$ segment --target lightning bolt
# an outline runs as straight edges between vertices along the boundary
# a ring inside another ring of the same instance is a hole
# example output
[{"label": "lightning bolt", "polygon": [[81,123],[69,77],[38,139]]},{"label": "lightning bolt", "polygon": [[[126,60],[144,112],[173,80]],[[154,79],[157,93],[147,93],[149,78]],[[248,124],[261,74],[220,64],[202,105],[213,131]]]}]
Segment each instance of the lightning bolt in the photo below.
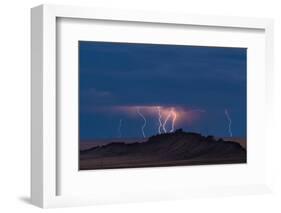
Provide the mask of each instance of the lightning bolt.
[{"label": "lightning bolt", "polygon": [[163,125],[162,122],[161,108],[159,106],[157,107],[158,113],[158,120],[159,122],[158,133],[161,134],[161,129]]},{"label": "lightning bolt", "polygon": [[230,136],[231,138],[232,136],[232,132],[231,127],[232,121],[229,114],[227,109],[225,109],[225,114],[227,118],[229,124],[228,125],[228,129]]},{"label": "lightning bolt", "polygon": [[174,108],[172,108],[171,111],[172,117],[173,115],[172,122],[172,127],[170,131],[170,132],[174,132],[175,123],[177,116],[176,111],[175,113]]},{"label": "lightning bolt", "polygon": [[122,129],[122,121],[124,120],[120,119],[119,121],[119,125],[118,130],[119,136],[117,137],[121,138],[122,136],[121,127]]},{"label": "lightning bolt", "polygon": [[145,139],[146,136],[144,130],[144,129],[146,125],[146,120],[144,116],[140,111],[139,106],[137,109],[137,112],[143,120],[144,122],[141,129],[142,130],[142,134]]},{"label": "lightning bolt", "polygon": [[171,109],[166,118],[163,124],[163,129],[165,133],[167,132],[166,127],[166,125],[172,114],[172,109]]}]

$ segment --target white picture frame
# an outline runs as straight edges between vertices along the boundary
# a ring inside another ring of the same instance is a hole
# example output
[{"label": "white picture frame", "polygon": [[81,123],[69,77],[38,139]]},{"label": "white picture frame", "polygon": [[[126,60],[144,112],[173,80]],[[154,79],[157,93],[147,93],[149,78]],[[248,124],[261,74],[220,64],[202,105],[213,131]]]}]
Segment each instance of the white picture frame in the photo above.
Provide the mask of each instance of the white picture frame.
[{"label": "white picture frame", "polygon": [[[265,114],[263,122],[265,123],[267,131],[264,134],[266,146],[268,146],[269,131],[272,124],[271,119],[273,80],[273,21],[270,19],[266,19],[231,17],[223,17],[196,15],[165,13],[158,13],[143,11],[129,11],[68,6],[42,5],[31,9],[31,24],[32,28],[31,32],[32,80],[32,109],[31,128],[32,132],[31,136],[32,140],[31,147],[31,199],[32,203],[43,208],[54,207],[84,205],[89,205],[99,203],[108,203],[133,201],[152,200],[205,196],[262,193],[270,191],[270,183],[268,178],[258,183],[252,184],[241,184],[225,185],[214,187],[201,187],[194,182],[195,188],[186,191],[176,188],[166,189],[147,196],[151,192],[144,192],[142,195],[129,193],[122,196],[115,192],[116,195],[111,197],[104,195],[99,199],[95,196],[87,195],[58,195],[59,175],[61,168],[58,164],[59,155],[57,141],[58,136],[57,127],[57,104],[58,100],[57,89],[59,83],[57,79],[57,20],[60,18],[69,19],[106,20],[123,22],[142,23],[150,23],[162,25],[213,27],[224,28],[229,30],[236,29],[254,29],[264,31],[265,51],[265,66],[263,70],[266,75],[264,92],[266,96],[265,111],[270,113]],[[265,176],[270,177],[270,170],[267,168]],[[270,168],[267,161],[265,167]],[[165,196],[165,193],[170,195]],[[106,173],[100,175],[106,175]]]}]

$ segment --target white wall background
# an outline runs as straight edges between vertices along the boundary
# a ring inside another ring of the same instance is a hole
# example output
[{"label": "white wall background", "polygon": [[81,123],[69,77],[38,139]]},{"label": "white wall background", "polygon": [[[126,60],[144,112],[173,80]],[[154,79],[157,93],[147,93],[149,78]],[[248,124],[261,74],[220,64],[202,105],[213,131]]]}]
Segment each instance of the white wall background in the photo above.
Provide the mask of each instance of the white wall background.
[{"label": "white wall background", "polygon": [[275,185],[273,195],[267,195],[217,198],[178,201],[115,205],[46,210],[54,212],[66,211],[71,212],[81,211],[86,212],[120,212],[124,213],[139,212],[226,212],[281,212],[280,202],[281,198],[281,167],[277,161],[281,162],[280,157],[281,147],[278,135],[281,129],[278,122],[281,117],[281,76],[280,72],[281,66],[280,60],[281,54],[281,3],[277,0],[263,0],[259,1],[243,0],[205,0],[172,0],[168,1],[160,0],[82,0],[78,1],[70,0],[43,1],[33,0],[9,0],[1,2],[0,13],[0,63],[1,67],[0,88],[1,97],[0,112],[0,132],[1,136],[0,155],[0,212],[36,212],[41,210],[29,204],[29,198],[30,158],[29,154],[30,144],[30,8],[43,3],[68,4],[72,5],[105,7],[129,9],[149,10],[173,12],[182,12],[194,14],[207,14],[260,17],[269,17],[275,19],[275,100],[275,107],[276,141],[271,141],[273,150],[272,167],[275,171],[274,181]]}]

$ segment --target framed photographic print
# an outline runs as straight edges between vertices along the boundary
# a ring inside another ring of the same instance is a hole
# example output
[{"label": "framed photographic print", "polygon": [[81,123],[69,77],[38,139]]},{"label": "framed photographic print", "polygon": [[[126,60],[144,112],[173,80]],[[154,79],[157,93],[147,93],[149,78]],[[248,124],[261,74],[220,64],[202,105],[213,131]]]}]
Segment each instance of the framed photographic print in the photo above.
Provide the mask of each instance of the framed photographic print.
[{"label": "framed photographic print", "polygon": [[101,203],[132,202],[147,200],[161,200],[205,196],[262,193],[270,191],[268,162],[266,152],[270,136],[269,132],[272,126],[270,111],[272,104],[272,20],[266,19],[207,16],[194,16],[183,14],[166,14],[137,11],[104,10],[89,8],[44,5],[32,9],[32,178],[31,199],[34,204],[43,207],[82,205]]},{"label": "framed photographic print", "polygon": [[238,163],[246,163],[246,61],[247,49],[234,47],[212,47],[177,45],[102,42],[86,41],[79,41],[79,170],[120,168],[215,164]]}]

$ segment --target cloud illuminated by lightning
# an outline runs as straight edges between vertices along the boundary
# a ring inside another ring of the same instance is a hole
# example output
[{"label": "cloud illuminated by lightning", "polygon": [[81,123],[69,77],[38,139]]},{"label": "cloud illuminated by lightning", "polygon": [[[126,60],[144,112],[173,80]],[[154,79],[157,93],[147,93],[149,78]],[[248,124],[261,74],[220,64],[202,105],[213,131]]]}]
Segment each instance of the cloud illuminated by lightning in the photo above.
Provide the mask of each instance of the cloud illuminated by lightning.
[{"label": "cloud illuminated by lightning", "polygon": [[225,114],[227,118],[228,122],[228,129],[230,137],[232,137],[232,130],[231,129],[232,121],[229,114],[227,109],[225,109]]},{"label": "cloud illuminated by lightning", "polygon": [[144,122],[141,129],[142,130],[142,134],[145,139],[146,136],[144,130],[144,129],[146,125],[146,120],[144,116],[140,111],[140,109],[141,108],[137,107],[137,112],[144,121]]},{"label": "cloud illuminated by lightning", "polygon": [[[185,125],[191,125],[199,120],[201,116],[201,113],[203,113],[206,111],[202,109],[191,109],[184,106],[172,106],[150,105],[132,105],[128,106],[124,105],[118,106],[112,106],[95,109],[103,112],[112,113],[117,113],[118,115],[134,117],[137,115],[140,116],[143,121],[141,128],[141,132],[144,138],[146,137],[145,131],[147,127],[147,119],[155,118],[157,115],[157,130],[158,134],[170,132],[174,132],[176,127],[182,124]],[[119,136],[122,135],[122,121],[119,121],[119,126],[118,128]]]}]

